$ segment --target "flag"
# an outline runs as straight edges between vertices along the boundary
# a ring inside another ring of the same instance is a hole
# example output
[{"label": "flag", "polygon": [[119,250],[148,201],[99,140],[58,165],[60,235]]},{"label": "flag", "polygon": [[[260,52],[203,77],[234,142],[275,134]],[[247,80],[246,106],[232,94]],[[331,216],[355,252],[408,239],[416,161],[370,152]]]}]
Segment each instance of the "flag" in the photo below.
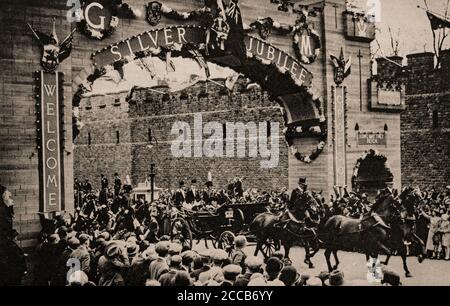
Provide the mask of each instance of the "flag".
[{"label": "flag", "polygon": [[427,11],[427,14],[431,24],[432,29],[435,30],[445,28],[450,28],[450,21],[444,18],[439,17],[429,11]]},{"label": "flag", "polygon": [[201,68],[205,70],[206,77],[209,79],[211,74],[210,75],[210,71],[206,61],[202,54],[197,50],[191,49],[193,50],[189,50],[189,52],[193,57],[199,65]]},{"label": "flag", "polygon": [[225,83],[226,88],[231,91],[234,87],[236,83],[240,76],[240,73],[235,72],[227,77]]},{"label": "flag", "polygon": [[175,72],[175,66],[172,60],[171,59],[171,51],[167,51],[166,54],[166,69],[168,73],[171,72]]},{"label": "flag", "polygon": [[235,56],[242,62],[246,60],[247,52],[246,47],[244,41],[245,34],[243,25],[242,16],[240,9],[238,5],[238,0],[231,0],[226,10],[227,22],[230,28],[226,44],[227,46],[227,50],[230,50],[234,56]]},{"label": "flag", "polygon": [[74,29],[64,40],[60,45],[59,57],[59,61],[61,62],[67,58],[68,57],[69,57],[72,50],[72,47],[73,35],[75,31]]}]

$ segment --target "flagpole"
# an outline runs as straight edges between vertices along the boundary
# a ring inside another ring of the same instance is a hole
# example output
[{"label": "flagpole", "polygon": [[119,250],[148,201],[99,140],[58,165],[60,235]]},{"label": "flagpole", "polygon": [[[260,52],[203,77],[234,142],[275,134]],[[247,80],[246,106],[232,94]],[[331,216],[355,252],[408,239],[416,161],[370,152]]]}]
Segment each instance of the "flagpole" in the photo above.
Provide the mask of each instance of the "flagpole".
[{"label": "flagpole", "polygon": [[27,24],[28,26],[34,35],[38,40],[41,44],[42,44],[42,43],[39,37],[35,31],[34,30],[28,22]]},{"label": "flagpole", "polygon": [[73,35],[75,33],[76,29],[75,27],[70,34],[66,36],[64,40],[63,39],[63,44],[68,38],[69,40],[69,37]]}]

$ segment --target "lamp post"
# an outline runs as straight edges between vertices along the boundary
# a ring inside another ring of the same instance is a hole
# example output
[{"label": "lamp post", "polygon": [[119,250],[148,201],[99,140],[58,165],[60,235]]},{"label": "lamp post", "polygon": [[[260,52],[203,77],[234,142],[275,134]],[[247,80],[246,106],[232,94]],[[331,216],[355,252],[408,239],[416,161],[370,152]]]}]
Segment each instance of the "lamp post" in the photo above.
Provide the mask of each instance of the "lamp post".
[{"label": "lamp post", "polygon": [[156,175],[155,170],[155,165],[156,164],[152,163],[150,165],[150,181],[151,201],[152,203],[154,200],[154,188],[155,184],[154,180]]},{"label": "lamp post", "polygon": [[[154,196],[155,180],[156,173],[155,168],[155,163],[151,161],[150,164],[150,175],[149,173],[150,179],[150,184],[151,202],[155,201],[154,200]],[[156,138],[156,137],[150,135],[149,138],[149,143],[146,148],[153,149],[156,143],[157,146],[158,142]],[[152,142],[155,141],[155,144]]]}]

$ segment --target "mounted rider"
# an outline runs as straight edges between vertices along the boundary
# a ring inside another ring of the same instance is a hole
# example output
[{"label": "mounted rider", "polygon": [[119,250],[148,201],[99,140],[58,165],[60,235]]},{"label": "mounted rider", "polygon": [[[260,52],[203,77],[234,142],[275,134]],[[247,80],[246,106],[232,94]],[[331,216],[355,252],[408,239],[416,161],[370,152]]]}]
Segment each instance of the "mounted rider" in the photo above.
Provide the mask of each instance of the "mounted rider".
[{"label": "mounted rider", "polygon": [[390,226],[386,224],[383,220],[376,212],[383,201],[389,194],[392,194],[392,190],[388,187],[383,190],[381,190],[375,199],[375,203],[373,204],[368,213],[368,214],[363,217],[363,220],[367,220],[371,216],[375,221],[376,222],[375,226],[379,225],[387,229],[390,229]]},{"label": "mounted rider", "polygon": [[313,220],[311,217],[310,211],[314,205],[318,204],[317,203],[310,191],[306,190],[308,188],[305,177],[300,177],[297,188],[292,191],[289,200],[287,204],[287,212],[280,219],[280,225],[286,226],[290,221],[298,225],[299,230],[303,232],[311,232],[316,236],[314,228],[317,226],[317,221]]}]

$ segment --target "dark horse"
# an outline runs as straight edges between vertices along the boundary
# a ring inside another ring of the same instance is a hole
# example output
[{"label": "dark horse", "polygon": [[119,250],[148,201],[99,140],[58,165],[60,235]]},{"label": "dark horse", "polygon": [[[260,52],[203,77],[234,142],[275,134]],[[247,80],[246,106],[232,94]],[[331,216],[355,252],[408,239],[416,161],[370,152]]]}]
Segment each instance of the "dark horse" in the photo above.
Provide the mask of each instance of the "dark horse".
[{"label": "dark horse", "polygon": [[280,241],[283,246],[285,251],[285,258],[289,259],[290,248],[297,242],[301,242],[305,249],[305,262],[310,268],[314,268],[311,258],[319,251],[319,242],[317,232],[317,228],[320,222],[323,214],[323,210],[318,201],[314,203],[310,203],[308,211],[311,217],[304,221],[299,221],[287,209],[278,215],[268,212],[257,215],[250,225],[250,231],[255,234],[257,243],[255,253],[255,257],[260,250],[266,258],[271,256],[271,252],[280,248]]},{"label": "dark horse", "polygon": [[[331,217],[324,225],[324,231],[326,238],[324,242],[326,260],[329,271],[337,270],[339,264],[339,260],[337,254],[338,250],[350,246],[365,253],[367,258],[378,258],[379,254],[383,253],[391,255],[391,248],[395,242],[403,244],[403,240],[406,233],[411,231],[411,224],[404,222],[401,214],[402,210],[400,203],[392,193],[388,192],[378,198],[370,213],[366,215],[361,219],[355,219],[339,215]],[[395,231],[401,242],[394,240],[391,235]],[[335,260],[335,265],[331,266],[330,256],[332,252]],[[395,245],[396,250],[400,248],[400,246]]]},{"label": "dark horse", "polygon": [[[418,217],[418,207],[423,202],[421,198],[413,188],[408,187],[404,189],[400,196],[401,204],[399,207],[399,213],[391,224],[391,228],[389,245],[390,249],[397,253],[402,258],[404,271],[406,277],[412,277],[412,276],[407,265],[407,257],[412,254],[417,254],[419,262],[421,263],[425,257],[426,251],[424,242],[420,239],[416,233],[416,221]],[[388,265],[391,255],[392,254],[388,254],[386,260],[382,263]]]}]

